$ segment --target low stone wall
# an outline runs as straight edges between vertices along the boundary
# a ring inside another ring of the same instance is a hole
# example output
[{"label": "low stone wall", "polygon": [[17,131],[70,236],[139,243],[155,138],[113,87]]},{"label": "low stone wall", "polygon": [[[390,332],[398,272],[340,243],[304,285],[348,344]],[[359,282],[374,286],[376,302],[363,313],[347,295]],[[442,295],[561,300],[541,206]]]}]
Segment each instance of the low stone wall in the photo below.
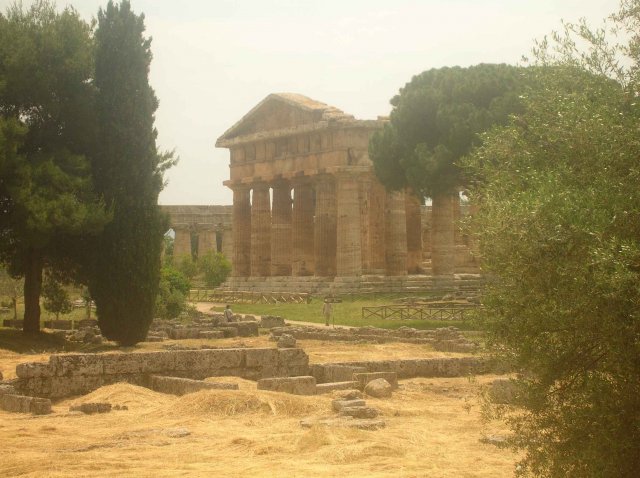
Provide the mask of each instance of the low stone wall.
[{"label": "low stone wall", "polygon": [[299,340],[352,341],[361,341],[377,343],[399,342],[431,345],[436,351],[468,353],[476,351],[478,346],[469,340],[455,327],[444,327],[431,330],[422,330],[406,327],[401,327],[397,329],[384,329],[372,327],[347,328],[339,327],[329,329],[307,326],[289,326],[271,329],[271,334],[276,339],[283,334],[288,334]]},{"label": "low stone wall", "polygon": [[493,372],[493,367],[489,362],[483,359],[475,357],[450,357],[446,358],[408,359],[362,362],[353,362],[318,364],[311,364],[309,373],[316,378],[317,383],[324,383],[340,381],[335,379],[338,377],[345,380],[351,374],[365,372],[396,372],[398,379],[404,379],[418,377],[454,377],[472,374],[483,374]]},{"label": "low stone wall", "polygon": [[301,349],[216,349],[104,354],[76,354],[52,355],[48,363],[20,363],[16,368],[17,379],[12,384],[18,392],[24,395],[57,399],[70,396],[85,394],[102,386],[120,382],[126,382],[149,387],[152,375],[158,375],[189,378],[200,380],[208,377],[221,376],[236,376],[253,380],[264,378],[308,375],[309,365],[307,354]]}]

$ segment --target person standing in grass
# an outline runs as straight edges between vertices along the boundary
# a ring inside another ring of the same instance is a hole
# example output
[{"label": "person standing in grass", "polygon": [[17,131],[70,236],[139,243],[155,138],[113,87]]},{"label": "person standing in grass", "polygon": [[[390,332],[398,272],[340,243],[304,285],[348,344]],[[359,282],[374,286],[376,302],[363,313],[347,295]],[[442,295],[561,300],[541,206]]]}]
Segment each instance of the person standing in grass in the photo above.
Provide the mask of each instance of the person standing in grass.
[{"label": "person standing in grass", "polygon": [[330,320],[332,312],[333,306],[333,305],[329,300],[328,298],[325,298],[322,310],[325,320],[325,325],[328,326],[330,325]]}]

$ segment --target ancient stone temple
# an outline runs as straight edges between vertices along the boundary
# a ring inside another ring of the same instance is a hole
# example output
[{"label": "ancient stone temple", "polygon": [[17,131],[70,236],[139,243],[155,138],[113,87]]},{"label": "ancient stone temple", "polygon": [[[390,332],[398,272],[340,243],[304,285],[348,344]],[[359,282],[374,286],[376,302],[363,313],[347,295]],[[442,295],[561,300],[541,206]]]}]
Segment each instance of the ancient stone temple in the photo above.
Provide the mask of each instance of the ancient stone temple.
[{"label": "ancient stone temple", "polygon": [[242,289],[260,287],[275,291],[282,284],[301,290],[340,289],[358,289],[372,283],[404,285],[408,275],[424,273],[422,208],[420,199],[408,193],[387,191],[375,178],[372,163],[368,155],[368,144],[372,134],[383,126],[385,119],[359,120],[335,108],[297,94],[283,93],[269,95],[222,135],[215,146],[230,149],[230,179],[223,183],[233,191],[232,227],[233,231],[233,277],[227,286]]},{"label": "ancient stone temple", "polygon": [[160,207],[168,215],[170,228],[174,230],[174,257],[179,257],[197,255],[201,256],[210,252],[221,252],[227,257],[232,257],[233,253],[232,228],[231,216],[233,211],[231,206],[207,205],[172,205]]}]

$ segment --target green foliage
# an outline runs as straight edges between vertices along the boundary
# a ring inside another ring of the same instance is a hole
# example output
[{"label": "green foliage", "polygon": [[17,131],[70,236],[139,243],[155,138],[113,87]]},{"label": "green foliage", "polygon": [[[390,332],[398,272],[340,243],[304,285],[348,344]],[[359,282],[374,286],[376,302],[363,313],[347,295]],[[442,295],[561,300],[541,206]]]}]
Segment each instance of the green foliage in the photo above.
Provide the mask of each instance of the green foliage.
[{"label": "green foliage", "polygon": [[72,311],[73,308],[72,303],[67,292],[56,278],[50,274],[46,274],[42,289],[42,295],[44,299],[43,305],[46,310],[55,314],[57,320],[60,314],[66,314]]},{"label": "green foliage", "polygon": [[164,233],[169,227],[157,204],[158,195],[163,185],[162,172],[174,162],[172,155],[159,153],[156,146],[156,131],[153,125],[158,101],[148,81],[148,74],[151,60],[150,39],[144,37],[144,17],[133,13],[129,2],[125,0],[118,5],[110,1],[98,14],[98,25],[95,35],[95,84],[97,88],[96,107],[98,122],[98,139],[93,157],[93,170],[96,187],[113,213],[113,220],[105,229],[95,248],[99,251],[90,282],[90,289],[96,303],[99,325],[104,336],[125,345],[132,345],[144,339],[153,318],[160,277],[160,259]]},{"label": "green foliage", "polygon": [[188,279],[179,271],[170,267],[164,266],[162,272],[158,296],[156,302],[156,315],[162,318],[169,319],[178,317],[183,310],[184,312],[186,305],[186,298],[189,292],[191,285]]},{"label": "green foliage", "polygon": [[198,263],[193,259],[191,255],[184,255],[179,257],[174,257],[173,262],[175,267],[183,274],[189,279],[193,279],[198,273]]},{"label": "green foliage", "polygon": [[[39,300],[42,282],[42,270],[48,264],[71,256],[82,237],[98,233],[108,218],[100,202],[94,193],[87,156],[93,139],[93,46],[90,27],[71,7],[58,14],[51,2],[37,2],[26,12],[19,3],[8,9],[6,16],[0,15],[0,188],[0,259],[8,265],[12,274],[25,277],[25,332],[31,333],[39,331],[40,313]],[[77,271],[76,267],[66,267],[70,279]]]},{"label": "green foliage", "polygon": [[198,266],[200,270],[204,275],[205,284],[209,287],[217,287],[225,281],[231,271],[231,264],[222,253],[216,252],[210,252],[198,258]]},{"label": "green foliage", "polygon": [[[574,56],[571,44],[559,44],[560,60],[535,69],[534,87],[525,92],[525,112],[505,126],[487,134],[480,149],[466,163],[475,182],[471,195],[481,206],[475,229],[480,239],[484,268],[491,280],[483,301],[493,342],[501,356],[512,363],[519,373],[521,413],[506,415],[515,435],[513,444],[526,452],[520,466],[520,475],[548,477],[633,477],[640,471],[640,421],[640,233],[640,144],[637,133],[640,111],[635,92],[599,73],[608,68],[592,68],[580,61],[563,61]],[[597,40],[592,49],[602,52],[608,47]]]},{"label": "green foliage", "polygon": [[382,131],[376,133],[370,143],[369,152],[379,179],[390,189],[400,189],[408,185],[422,196],[432,196],[449,193],[464,182],[456,162],[480,142],[480,134],[496,124],[505,124],[509,115],[520,109],[519,94],[525,79],[523,70],[512,66],[482,64],[466,68],[459,67],[432,69],[415,76],[391,101],[393,108],[389,122]]},{"label": "green foliage", "polygon": [[164,252],[164,263],[169,265],[173,264],[174,239],[174,238],[167,234],[165,234],[163,239],[164,243],[163,242]]}]

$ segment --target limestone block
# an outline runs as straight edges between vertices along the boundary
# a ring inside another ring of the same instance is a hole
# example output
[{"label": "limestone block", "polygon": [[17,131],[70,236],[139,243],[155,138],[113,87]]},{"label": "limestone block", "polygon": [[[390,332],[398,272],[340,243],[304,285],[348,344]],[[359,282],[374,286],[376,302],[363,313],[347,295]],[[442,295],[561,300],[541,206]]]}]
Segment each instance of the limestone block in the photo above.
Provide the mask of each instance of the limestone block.
[{"label": "limestone block", "polygon": [[254,321],[242,321],[240,322],[232,322],[227,324],[228,327],[232,327],[237,329],[237,335],[243,337],[258,336],[258,323]]},{"label": "limestone block", "polygon": [[270,329],[283,327],[285,326],[285,322],[283,318],[278,316],[262,316],[260,323],[260,328],[266,328]]},{"label": "limestone block", "polygon": [[110,403],[102,402],[97,402],[93,403],[83,403],[79,405],[72,406],[68,409],[71,411],[78,411],[87,414],[103,413],[107,413],[112,410],[112,406]]},{"label": "limestone block", "polygon": [[52,370],[48,363],[28,362],[26,363],[21,363],[16,366],[16,373],[17,377],[22,378],[33,378],[50,377],[53,375]]},{"label": "limestone block", "polygon": [[391,385],[392,389],[397,389],[398,385],[397,372],[370,372],[368,373],[353,373],[353,379],[359,383],[359,388],[364,389],[368,383],[372,381],[380,378],[384,379]]},{"label": "limestone block", "polygon": [[15,383],[16,389],[21,393],[26,395],[42,397],[47,397],[50,395],[51,391],[52,378],[46,377],[21,379]]},{"label": "limestone block", "polygon": [[142,373],[145,369],[145,363],[148,358],[147,354],[129,353],[115,353],[111,354],[105,354],[101,357],[103,366],[103,373],[107,375]]},{"label": "limestone block", "polygon": [[332,401],[332,409],[337,412],[341,410],[346,407],[365,407],[365,401],[361,399],[343,400],[345,399],[337,399]]},{"label": "limestone block", "polygon": [[0,395],[6,394],[10,394],[14,395],[18,393],[14,386],[9,384],[4,384],[0,383]]},{"label": "limestone block", "polygon": [[217,370],[236,369],[242,367],[246,352],[244,349],[212,349],[199,351],[202,355],[202,368],[206,370]]},{"label": "limestone block", "polygon": [[233,383],[207,382],[184,378],[161,376],[151,376],[150,388],[161,393],[167,393],[175,395],[182,395],[202,390],[218,390],[222,389],[229,390],[238,390],[238,385]]},{"label": "limestone block", "polygon": [[296,377],[290,377],[270,378],[260,379],[257,384],[257,388],[260,390],[268,390],[293,394],[300,395],[316,395],[316,381],[314,377],[310,376],[298,376]]},{"label": "limestone block", "polygon": [[353,381],[346,381],[344,382],[334,382],[319,384],[317,384],[316,389],[318,394],[328,393],[333,391],[340,390],[350,390],[359,387],[359,382]]},{"label": "limestone block", "polygon": [[53,377],[51,380],[51,389],[48,396],[53,399],[77,395],[83,395],[92,391],[104,385],[104,380],[102,375],[88,376],[77,375],[68,377],[64,376],[58,377]]},{"label": "limestone block", "polygon": [[104,374],[102,356],[94,354],[61,354],[59,355],[52,355],[49,362],[54,376],[66,376],[89,375],[100,375]]},{"label": "limestone block", "polygon": [[296,340],[292,335],[286,334],[282,334],[279,338],[277,342],[277,347],[280,348],[292,348],[296,347]]},{"label": "limestone block", "polygon": [[283,376],[290,376],[309,375],[309,357],[302,349],[296,348],[292,348],[290,349],[279,349],[278,358],[278,375]]},{"label": "limestone block", "polygon": [[371,381],[367,384],[364,390],[367,395],[378,398],[386,398],[391,397],[392,393],[392,388],[390,384],[384,379],[380,378]]},{"label": "limestone block", "polygon": [[210,356],[206,354],[210,350],[181,350],[172,352],[175,354],[175,366],[174,370],[179,371],[193,371],[211,368],[211,361],[209,360]]},{"label": "limestone block", "polygon": [[345,416],[349,416],[354,418],[363,419],[372,419],[378,417],[378,410],[371,407],[360,406],[356,407],[344,407],[339,411],[340,415]]},{"label": "limestone block", "polygon": [[217,327],[217,330],[219,330],[223,332],[225,338],[230,338],[239,336],[238,335],[238,329],[235,327],[227,326],[223,326],[225,327]]},{"label": "limestone block", "polygon": [[51,413],[51,401],[48,399],[31,397],[27,396],[10,394],[0,394],[0,408],[6,411],[21,413],[31,413],[39,415]]},{"label": "limestone block", "polygon": [[366,368],[359,366],[344,365],[324,364],[316,364],[312,366],[312,373],[320,383],[352,381],[354,373],[367,372]]},{"label": "limestone block", "polygon": [[247,368],[260,368],[265,367],[275,369],[277,368],[279,351],[276,349],[245,349],[245,364]]}]

